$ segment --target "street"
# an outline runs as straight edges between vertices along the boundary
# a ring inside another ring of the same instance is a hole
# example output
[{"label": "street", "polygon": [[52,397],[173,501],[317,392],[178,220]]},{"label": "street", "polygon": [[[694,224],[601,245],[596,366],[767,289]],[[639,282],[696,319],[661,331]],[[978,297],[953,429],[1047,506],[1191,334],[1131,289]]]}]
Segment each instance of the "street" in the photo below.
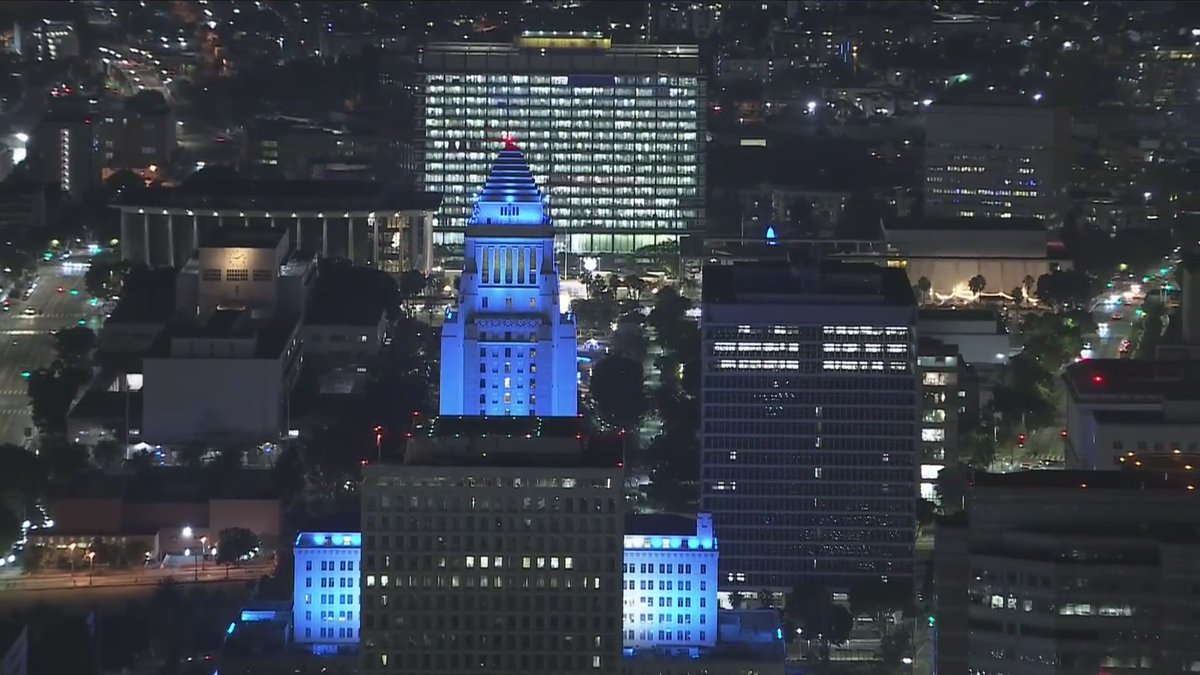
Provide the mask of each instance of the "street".
[{"label": "street", "polygon": [[191,565],[173,568],[143,568],[116,570],[104,569],[91,574],[85,564],[81,562],[74,573],[57,571],[27,575],[13,571],[0,574],[0,599],[13,593],[75,589],[85,590],[105,587],[152,586],[167,578],[172,578],[179,583],[212,582],[228,580],[253,580],[272,572],[271,563],[232,567],[227,571],[224,566],[210,563],[200,570]]},{"label": "street", "polygon": [[[33,429],[26,381],[21,374],[50,364],[55,355],[50,330],[75,326],[79,320],[86,320],[88,326],[98,332],[102,318],[96,309],[90,306],[83,285],[83,266],[53,262],[40,265],[38,286],[28,301],[13,299],[11,311],[0,314],[0,443],[22,444],[27,429]],[[29,316],[23,313],[28,307],[40,310],[40,314]],[[79,291],[78,295],[71,295],[72,288]],[[59,287],[64,289],[63,293],[58,292]]]}]

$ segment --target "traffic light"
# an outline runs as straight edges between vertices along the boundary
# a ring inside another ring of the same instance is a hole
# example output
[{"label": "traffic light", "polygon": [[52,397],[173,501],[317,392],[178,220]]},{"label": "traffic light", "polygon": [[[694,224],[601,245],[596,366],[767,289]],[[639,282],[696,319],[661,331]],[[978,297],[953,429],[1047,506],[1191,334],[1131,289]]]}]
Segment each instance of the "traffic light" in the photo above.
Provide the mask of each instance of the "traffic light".
[{"label": "traffic light", "polygon": [[927,622],[929,627],[934,627],[936,623],[936,619],[934,615],[929,615],[927,618]]},{"label": "traffic light", "polygon": [[1024,448],[1025,443],[1026,439],[1026,434],[1019,434],[1017,438],[1018,444],[1017,442],[1018,448]]},{"label": "traffic light", "polygon": [[71,289],[70,291],[70,295],[75,296],[79,296],[80,293],[78,289]]},{"label": "traffic light", "polygon": [[23,371],[20,376],[24,379],[30,379],[31,375],[31,371]]}]

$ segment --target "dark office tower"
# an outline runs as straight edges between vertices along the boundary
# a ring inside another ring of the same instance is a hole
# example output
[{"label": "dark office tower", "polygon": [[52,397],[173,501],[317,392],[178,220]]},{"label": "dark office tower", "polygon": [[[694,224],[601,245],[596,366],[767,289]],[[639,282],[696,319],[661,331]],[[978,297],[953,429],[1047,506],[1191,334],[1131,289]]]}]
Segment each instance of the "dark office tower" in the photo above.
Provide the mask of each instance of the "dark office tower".
[{"label": "dark office tower", "polygon": [[1013,102],[1006,100],[993,105],[951,105],[935,104],[926,111],[925,178],[925,215],[933,217],[990,218],[1035,218],[1050,226],[1059,224],[1065,207],[1065,191],[1070,169],[1068,120],[1065,109],[1035,105],[1032,101]]},{"label": "dark office tower", "polygon": [[701,511],[711,512],[722,547],[720,582],[723,590],[789,590],[799,580],[818,581],[837,591],[869,578],[903,579],[912,576],[917,470],[918,379],[915,299],[905,273],[901,269],[828,261],[820,263],[760,263],[705,267],[703,285],[702,480]]},{"label": "dark office tower", "polygon": [[704,184],[705,90],[698,48],[693,45],[614,45],[607,36],[590,34],[524,33],[512,43],[433,43],[420,57],[423,98],[420,126],[424,149],[422,188],[443,195],[442,208],[433,225],[435,244],[460,244],[472,210],[474,189],[484,183],[498,140],[510,134],[520,144],[538,185],[551,195],[558,243],[574,253],[630,252],[650,245],[675,243],[684,233],[704,228]]},{"label": "dark office tower", "polygon": [[442,417],[417,429],[406,449],[404,464],[373,464],[364,469],[362,551],[362,674],[451,675],[470,673],[582,673],[613,674],[621,672],[624,508],[620,439],[597,439],[586,434],[581,417]]}]

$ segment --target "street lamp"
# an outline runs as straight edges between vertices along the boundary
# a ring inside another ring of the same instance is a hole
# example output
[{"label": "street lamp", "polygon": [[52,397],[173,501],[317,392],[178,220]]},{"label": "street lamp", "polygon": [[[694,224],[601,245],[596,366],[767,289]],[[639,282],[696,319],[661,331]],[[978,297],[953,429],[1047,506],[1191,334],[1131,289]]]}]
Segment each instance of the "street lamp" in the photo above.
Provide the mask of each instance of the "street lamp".
[{"label": "street lamp", "polygon": [[77,543],[72,543],[67,546],[70,552],[69,557],[71,567],[71,571],[72,577],[75,571],[74,558],[74,553],[77,547]]},{"label": "street lamp", "polygon": [[[190,540],[193,536],[193,529],[189,526],[185,526],[182,530],[182,538]],[[194,574],[194,581],[198,583],[198,575],[200,562],[196,561],[193,568]],[[189,548],[184,551],[185,558],[191,554],[191,549]],[[203,546],[198,551],[198,557],[203,554]],[[201,537],[202,542],[206,541],[206,537]]]},{"label": "street lamp", "polygon": [[204,568],[204,563],[207,552],[207,546],[208,536],[201,536],[200,539],[202,545],[200,550],[201,558],[201,570],[205,569]]},{"label": "street lamp", "polygon": [[96,555],[96,551],[90,550],[84,557],[88,560],[89,564],[89,586],[91,586],[93,582],[94,563],[94,559]]}]

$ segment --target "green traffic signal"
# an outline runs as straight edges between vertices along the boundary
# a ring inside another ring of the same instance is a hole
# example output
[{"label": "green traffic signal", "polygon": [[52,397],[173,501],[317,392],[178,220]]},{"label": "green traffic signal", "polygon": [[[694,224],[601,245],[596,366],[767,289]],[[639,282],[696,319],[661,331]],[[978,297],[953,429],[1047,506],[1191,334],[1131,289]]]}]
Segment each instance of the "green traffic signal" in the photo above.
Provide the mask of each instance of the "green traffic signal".
[{"label": "green traffic signal", "polygon": [[31,376],[31,372],[29,371],[23,371],[20,376],[24,379],[29,379]]},{"label": "green traffic signal", "polygon": [[932,627],[936,624],[936,620],[935,616],[931,615],[930,615],[927,620],[930,627]]},{"label": "green traffic signal", "polygon": [[84,326],[86,325],[86,321],[82,319],[81,319],[77,321],[77,324],[80,326]]},{"label": "green traffic signal", "polygon": [[78,296],[80,294],[79,293],[78,289],[71,289],[70,291],[70,295],[74,296]]}]

